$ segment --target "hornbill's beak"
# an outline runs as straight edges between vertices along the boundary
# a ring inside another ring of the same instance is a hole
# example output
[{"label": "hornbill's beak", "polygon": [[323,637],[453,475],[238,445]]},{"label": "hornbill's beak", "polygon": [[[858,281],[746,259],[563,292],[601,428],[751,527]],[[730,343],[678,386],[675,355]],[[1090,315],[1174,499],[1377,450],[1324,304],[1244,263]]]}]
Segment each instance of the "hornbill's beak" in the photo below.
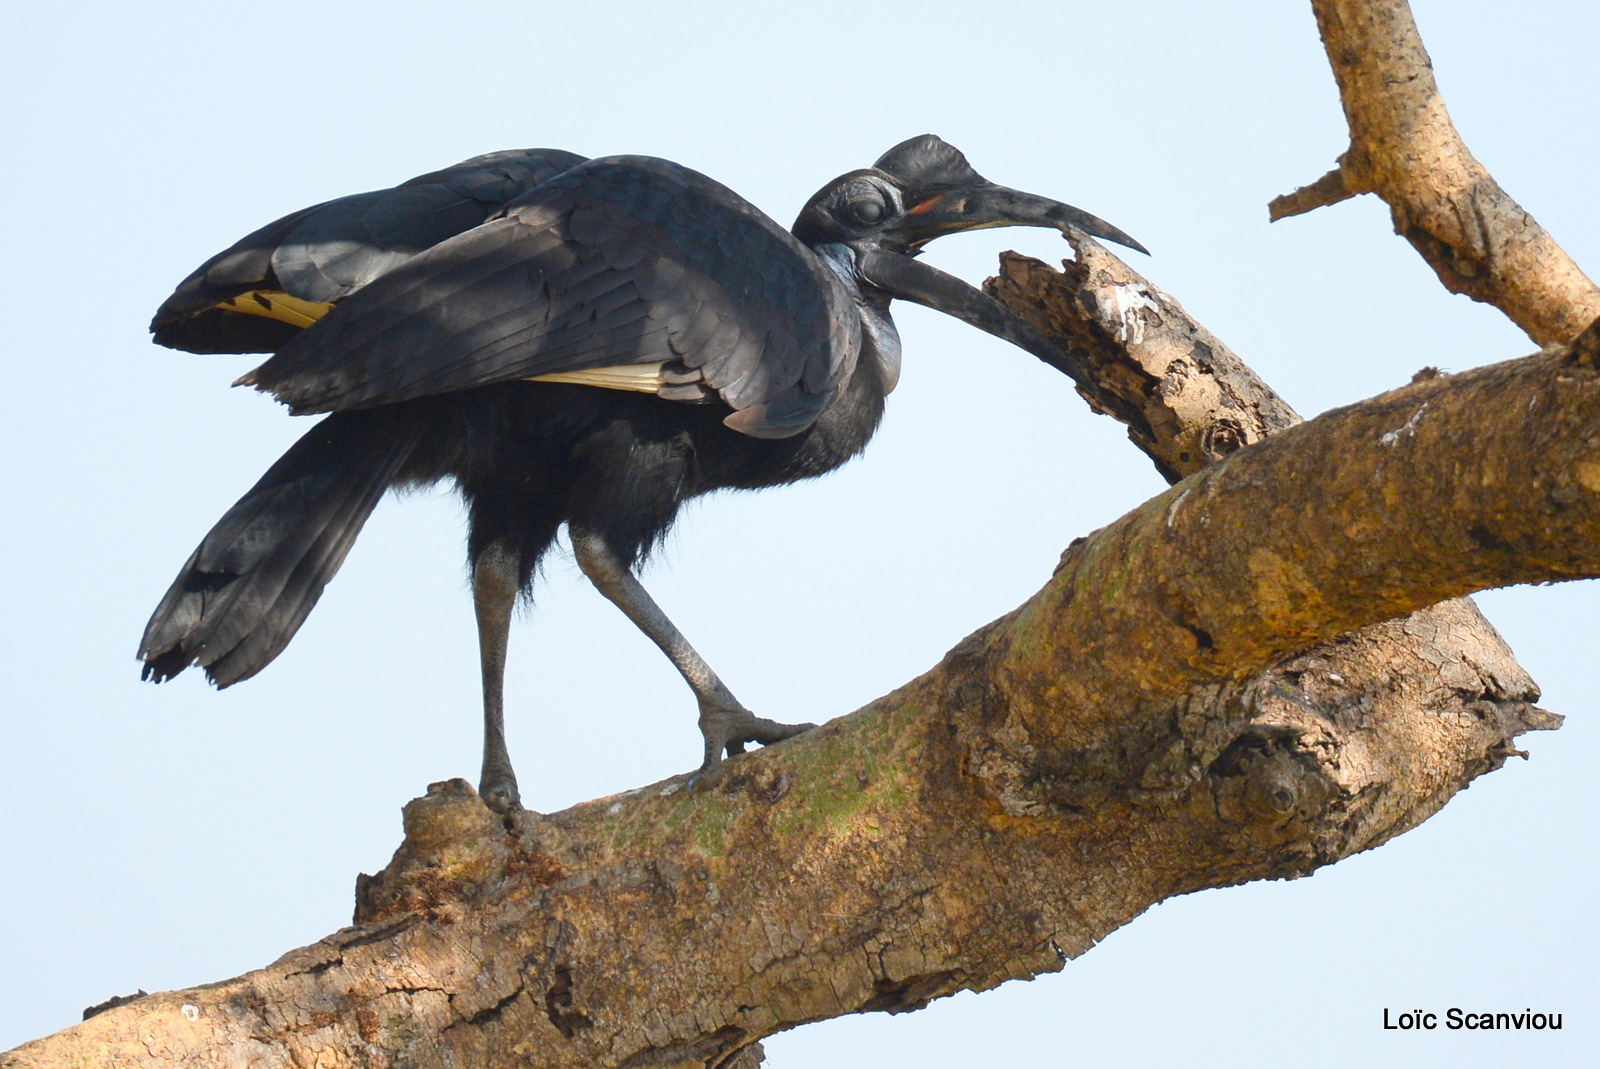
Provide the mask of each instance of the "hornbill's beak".
[{"label": "hornbill's beak", "polygon": [[885,229],[886,234],[905,242],[910,251],[915,252],[928,241],[948,234],[977,229],[1008,226],[1073,227],[1092,236],[1114,242],[1148,255],[1143,245],[1118,228],[1091,214],[1067,204],[984,181],[980,184],[952,188],[927,196],[909,207],[904,214]]},{"label": "hornbill's beak", "polygon": [[951,188],[923,199],[886,227],[884,234],[904,242],[909,255],[880,248],[867,250],[858,257],[858,269],[867,281],[894,296],[919,303],[959,319],[1028,351],[1083,385],[1090,383],[1079,363],[1009,309],[962,280],[914,258],[924,243],[940,236],[974,229],[1021,225],[1059,228],[1067,226],[1148,254],[1141,244],[1104,220],[1066,204],[985,182],[978,185]]}]

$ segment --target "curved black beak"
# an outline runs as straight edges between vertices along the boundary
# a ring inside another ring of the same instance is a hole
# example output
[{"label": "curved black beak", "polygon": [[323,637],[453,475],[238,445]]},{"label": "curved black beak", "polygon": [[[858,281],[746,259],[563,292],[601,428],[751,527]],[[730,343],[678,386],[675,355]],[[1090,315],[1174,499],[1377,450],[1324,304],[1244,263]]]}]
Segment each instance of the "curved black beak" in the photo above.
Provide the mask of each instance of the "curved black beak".
[{"label": "curved black beak", "polygon": [[1114,242],[1148,255],[1148,250],[1125,232],[1098,217],[1067,204],[984,181],[980,184],[946,189],[909,206],[904,214],[885,228],[885,234],[903,241],[910,251],[915,252],[926,242],[945,235],[970,230],[1006,226],[1073,227],[1095,237]]},{"label": "curved black beak", "polygon": [[861,254],[857,262],[858,269],[867,281],[894,296],[913,301],[952,316],[1024,349],[1067,375],[1080,385],[1090,385],[1089,377],[1077,362],[1051,342],[1045,335],[1000,303],[957,277],[907,255],[876,249]]}]

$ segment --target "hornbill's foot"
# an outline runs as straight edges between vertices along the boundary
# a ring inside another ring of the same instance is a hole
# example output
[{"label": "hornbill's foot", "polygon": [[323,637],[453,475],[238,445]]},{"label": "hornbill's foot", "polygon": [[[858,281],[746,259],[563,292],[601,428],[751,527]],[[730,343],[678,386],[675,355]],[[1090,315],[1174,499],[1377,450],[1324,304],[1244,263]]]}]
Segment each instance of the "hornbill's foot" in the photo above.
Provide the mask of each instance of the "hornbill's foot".
[{"label": "hornbill's foot", "polygon": [[495,812],[505,814],[521,809],[520,798],[515,776],[508,772],[493,774],[485,773],[479,784],[479,795],[486,805]]},{"label": "hornbill's foot", "polygon": [[690,790],[715,787],[724,775],[724,753],[730,756],[745,752],[746,744],[752,742],[769,745],[814,729],[814,723],[784,724],[756,716],[734,700],[702,699],[699,723],[705,742],[705,757],[702,766],[691,777],[688,785]]}]

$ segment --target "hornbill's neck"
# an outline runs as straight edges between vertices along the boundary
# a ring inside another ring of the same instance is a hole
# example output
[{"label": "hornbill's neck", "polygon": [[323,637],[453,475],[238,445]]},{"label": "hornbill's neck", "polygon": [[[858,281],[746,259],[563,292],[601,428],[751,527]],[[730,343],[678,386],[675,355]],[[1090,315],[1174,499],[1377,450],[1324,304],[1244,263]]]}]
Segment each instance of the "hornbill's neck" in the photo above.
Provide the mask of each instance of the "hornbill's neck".
[{"label": "hornbill's neck", "polygon": [[842,243],[827,243],[812,247],[813,253],[839,278],[851,296],[859,316],[862,330],[862,350],[860,359],[873,362],[878,372],[885,394],[893,391],[899,380],[901,369],[901,342],[889,309],[893,294],[865,280],[858,269],[856,251]]}]

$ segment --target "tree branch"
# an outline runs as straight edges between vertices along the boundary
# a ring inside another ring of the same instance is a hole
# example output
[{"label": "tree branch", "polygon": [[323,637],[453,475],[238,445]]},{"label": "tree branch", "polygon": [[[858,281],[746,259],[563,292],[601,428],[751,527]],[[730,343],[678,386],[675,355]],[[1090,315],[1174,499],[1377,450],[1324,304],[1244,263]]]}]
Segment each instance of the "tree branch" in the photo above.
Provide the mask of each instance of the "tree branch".
[{"label": "tree branch", "polygon": [[1339,90],[1350,133],[1350,147],[1334,172],[1308,187],[1274,201],[1268,210],[1274,220],[1365,192],[1377,193],[1391,208],[1396,233],[1406,238],[1433,268],[1447,289],[1499,307],[1540,346],[1568,342],[1600,314],[1600,292],[1543,228],[1504,191],[1464,144],[1450,119],[1408,4],[1403,0],[1311,0]]},{"label": "tree branch", "polygon": [[[192,1065],[321,1059],[323,1064],[473,1064],[512,1050],[538,1065],[720,1065],[764,1034],[839,1013],[916,1008],[934,996],[1054,969],[1154,902],[1179,892],[1307,871],[1412,826],[1473,776],[1504,761],[1515,733],[1554,724],[1505,650],[1481,644],[1429,665],[1430,644],[1409,663],[1341,661],[1339,647],[1255,681],[1250,677],[1286,651],[1480,585],[1600,575],[1600,382],[1592,366],[1563,352],[1423,382],[1299,426],[1204,470],[1069,550],[1049,585],[1019,610],[977,632],[923,678],[812,735],[734,761],[724,787],[692,797],[678,780],[549,816],[498,820],[462,782],[441,785],[407,808],[407,841],[385,873],[362,882],[357,926],[221,986],[143,998],[5,1056],[5,1067],[57,1065],[89,1052],[149,1056]],[[1426,613],[1396,627],[1448,640],[1458,624]],[[1447,695],[1445,717],[1414,702],[1419,686]]]}]

